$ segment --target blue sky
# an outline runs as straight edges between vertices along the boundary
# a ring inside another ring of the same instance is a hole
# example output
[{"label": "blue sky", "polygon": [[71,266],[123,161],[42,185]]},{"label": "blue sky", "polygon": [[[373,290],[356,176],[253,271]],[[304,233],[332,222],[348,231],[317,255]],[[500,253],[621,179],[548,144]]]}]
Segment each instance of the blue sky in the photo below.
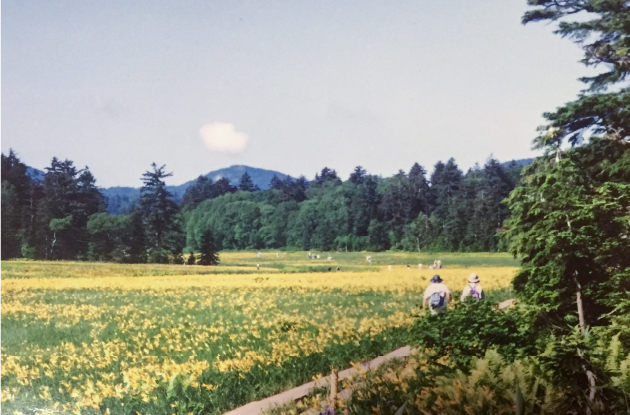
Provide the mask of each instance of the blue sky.
[{"label": "blue sky", "polygon": [[79,166],[89,166],[101,186],[140,186],[140,175],[155,161],[174,173],[168,184],[180,184],[203,173],[234,164],[245,164],[310,178],[324,166],[336,169],[345,180],[356,165],[362,165],[369,173],[387,176],[418,162],[430,171],[435,163],[453,156],[463,170],[492,156],[504,161],[537,155],[530,149],[536,127],[542,123],[541,114],[573,99],[583,86],[576,79],[588,73],[579,62],[581,51],[569,41],[553,34],[554,25],[520,25],[520,17],[526,9],[526,0],[442,1],[320,1],[316,2],[242,1],[130,1],[2,0],[2,152],[13,148],[25,163],[38,168],[46,167],[53,156],[71,159]]}]

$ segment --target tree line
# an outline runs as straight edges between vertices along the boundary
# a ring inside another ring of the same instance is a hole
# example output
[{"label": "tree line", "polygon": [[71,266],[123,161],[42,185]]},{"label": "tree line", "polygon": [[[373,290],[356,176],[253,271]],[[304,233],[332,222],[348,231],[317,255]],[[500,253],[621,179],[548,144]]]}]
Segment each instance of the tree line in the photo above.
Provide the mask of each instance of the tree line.
[{"label": "tree line", "polygon": [[183,263],[183,248],[198,252],[209,244],[214,249],[249,249],[388,250],[494,251],[506,249],[496,235],[510,211],[501,202],[517,184],[520,168],[515,165],[505,168],[492,158],[482,168],[477,166],[464,174],[452,159],[436,164],[430,178],[419,164],[415,163],[407,174],[402,170],[388,179],[368,174],[361,166],[356,167],[348,179],[344,182],[333,169],[323,168],[310,183],[305,177],[280,179],[274,175],[268,190],[260,191],[246,171],[236,187],[225,177],[213,182],[210,178],[201,176],[188,188],[179,205],[167,190],[164,179],[172,175],[154,164],[141,178],[143,184],[140,198],[126,215],[107,214],[105,200],[88,168],[78,169],[72,161],[53,158],[42,180],[32,179],[27,173],[27,167],[11,149],[8,155],[2,154],[2,259],[20,257],[50,260],[70,259],[125,262]]},{"label": "tree line", "polygon": [[497,236],[510,212],[502,202],[518,183],[520,168],[515,165],[505,169],[497,160],[491,159],[482,167],[474,167],[464,174],[453,160],[438,162],[429,178],[423,167],[415,163],[407,173],[402,170],[388,179],[369,174],[358,165],[346,181],[342,181],[334,170],[324,167],[311,183],[302,178],[273,179],[269,190],[256,192],[248,191],[232,192],[213,198],[203,190],[209,179],[200,177],[188,192],[200,195],[194,199],[200,203],[182,203],[186,216],[188,244],[194,244],[203,232],[210,231],[225,249],[247,249],[284,248],[306,250],[380,251],[390,249],[414,251],[494,251],[507,249]]}]

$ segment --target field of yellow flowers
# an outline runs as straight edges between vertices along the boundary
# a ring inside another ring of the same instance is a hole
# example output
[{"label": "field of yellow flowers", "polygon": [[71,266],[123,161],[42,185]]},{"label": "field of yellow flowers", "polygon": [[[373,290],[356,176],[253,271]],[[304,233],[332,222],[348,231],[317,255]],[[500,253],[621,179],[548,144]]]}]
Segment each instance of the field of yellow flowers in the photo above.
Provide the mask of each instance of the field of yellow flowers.
[{"label": "field of yellow flowers", "polygon": [[[406,343],[406,327],[421,314],[421,295],[433,273],[438,272],[454,291],[462,288],[470,272],[479,273],[486,291],[504,293],[516,270],[510,257],[491,254],[444,256],[446,268],[438,271],[418,270],[417,264],[426,259],[418,254],[374,254],[375,261],[368,265],[360,254],[335,254],[334,261],[309,262],[303,253],[265,253],[261,259],[254,253],[222,253],[220,267],[152,265],[128,265],[58,262],[11,261],[2,263],[2,386],[1,395],[3,412],[28,414],[43,410],[47,413],[216,414],[289,388],[329,371],[331,366],[346,367],[351,363],[387,352]],[[341,267],[341,271],[326,272],[328,267]]]}]

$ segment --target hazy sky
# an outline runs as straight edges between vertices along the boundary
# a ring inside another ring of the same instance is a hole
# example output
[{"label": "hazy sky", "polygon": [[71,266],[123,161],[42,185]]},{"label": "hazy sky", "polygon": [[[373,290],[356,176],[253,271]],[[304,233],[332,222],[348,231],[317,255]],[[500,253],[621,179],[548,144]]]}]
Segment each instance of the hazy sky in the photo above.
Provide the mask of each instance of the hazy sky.
[{"label": "hazy sky", "polygon": [[55,157],[72,159],[78,167],[89,166],[101,186],[140,186],[140,175],[155,161],[174,173],[168,184],[179,184],[212,170],[240,163],[310,178],[324,166],[336,169],[344,180],[356,165],[362,165],[370,173],[388,176],[403,168],[406,172],[416,160],[430,172],[437,161],[454,157],[463,170],[492,155],[502,161],[533,156],[530,145],[543,113],[571,100],[582,87],[577,78],[587,73],[579,62],[581,51],[569,41],[551,33],[555,26],[540,24],[520,25],[520,17],[526,9],[526,0],[298,1],[179,1],[2,0],[2,152],[13,148],[26,164],[42,169]]}]

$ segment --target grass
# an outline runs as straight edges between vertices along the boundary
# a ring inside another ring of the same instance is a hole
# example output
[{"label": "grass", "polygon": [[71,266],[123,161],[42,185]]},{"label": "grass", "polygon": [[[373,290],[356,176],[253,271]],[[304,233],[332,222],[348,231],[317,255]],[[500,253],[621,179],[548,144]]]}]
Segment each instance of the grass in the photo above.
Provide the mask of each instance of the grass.
[{"label": "grass", "polygon": [[[2,404],[7,413],[28,407],[49,408],[67,412],[96,413],[219,414],[250,401],[271,395],[329,373],[331,367],[347,368],[352,361],[366,360],[401,346],[409,340],[407,328],[421,313],[422,293],[434,271],[416,269],[418,262],[441,259],[445,268],[437,271],[454,290],[463,286],[472,266],[481,277],[489,299],[493,302],[511,295],[507,288],[516,269],[508,256],[497,254],[432,255],[392,253],[372,254],[373,264],[365,264],[365,253],[332,253],[333,260],[308,260],[305,253],[264,252],[261,259],[253,252],[221,253],[222,265],[215,267],[160,265],[130,265],[71,262],[2,261]],[[313,270],[341,267],[341,272],[313,272]],[[416,267],[407,269],[406,262],[416,263]]]},{"label": "grass", "polygon": [[[23,260],[2,261],[2,278],[61,278],[122,276],[129,277],[234,274],[273,273],[303,273],[328,272],[329,267],[336,271],[337,266],[343,271],[357,272],[374,271],[390,265],[396,267],[409,265],[415,269],[421,263],[424,269],[436,259],[442,260],[444,268],[501,267],[518,267],[518,262],[506,253],[463,253],[459,254],[447,253],[411,253],[393,252],[373,253],[349,252],[311,252],[320,255],[320,259],[306,259],[306,252],[291,252],[271,251],[262,253],[262,257],[258,258],[256,252],[224,252],[220,254],[221,265],[214,267],[151,264],[125,264],[65,261],[52,261],[48,262]],[[365,258],[369,254],[372,258],[372,263],[367,265]],[[332,256],[332,261],[327,260],[327,256]],[[255,269],[259,263],[260,270]]]}]

